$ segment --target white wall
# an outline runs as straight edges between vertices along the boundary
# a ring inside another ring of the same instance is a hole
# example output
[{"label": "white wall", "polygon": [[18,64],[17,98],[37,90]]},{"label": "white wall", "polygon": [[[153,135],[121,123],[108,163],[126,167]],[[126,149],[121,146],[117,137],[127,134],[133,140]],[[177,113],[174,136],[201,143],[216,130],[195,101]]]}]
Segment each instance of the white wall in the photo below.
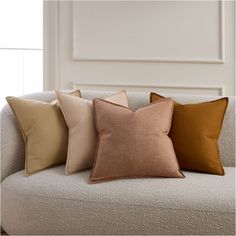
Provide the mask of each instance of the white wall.
[{"label": "white wall", "polygon": [[196,1],[178,2],[174,1],[138,2],[131,1],[127,2],[82,2],[60,1],[58,2],[45,2],[45,25],[45,68],[44,73],[45,89],[68,89],[73,87],[73,82],[83,88],[87,87],[103,89],[118,89],[124,87],[130,90],[151,90],[168,93],[190,93],[201,94],[234,95],[235,91],[235,1]]}]

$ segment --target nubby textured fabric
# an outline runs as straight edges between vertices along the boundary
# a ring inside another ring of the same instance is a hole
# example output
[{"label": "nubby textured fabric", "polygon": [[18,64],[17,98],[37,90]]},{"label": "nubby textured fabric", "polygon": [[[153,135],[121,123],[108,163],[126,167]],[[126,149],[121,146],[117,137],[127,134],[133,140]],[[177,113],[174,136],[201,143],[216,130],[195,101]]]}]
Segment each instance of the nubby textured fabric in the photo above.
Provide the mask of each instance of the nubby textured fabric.
[{"label": "nubby textured fabric", "polygon": [[[219,148],[221,160],[225,171],[225,176],[188,171],[183,172],[186,178],[153,178],[125,179],[98,184],[88,185],[87,181],[89,177],[90,171],[82,171],[65,177],[65,165],[48,168],[29,177],[24,176],[24,153],[25,145],[14,115],[8,104],[1,110],[1,149],[1,198],[1,226],[8,235],[235,235],[235,97],[231,96],[229,100],[219,140]],[[216,100],[220,96],[188,94],[169,94],[167,95],[182,104],[199,103]],[[128,92],[129,106],[132,110],[136,110],[149,104],[149,92],[131,91]],[[113,95],[114,91],[86,89],[81,91],[82,97],[91,100],[97,97],[105,98]],[[55,99],[54,90],[26,95],[24,98],[41,100],[48,103]]]}]

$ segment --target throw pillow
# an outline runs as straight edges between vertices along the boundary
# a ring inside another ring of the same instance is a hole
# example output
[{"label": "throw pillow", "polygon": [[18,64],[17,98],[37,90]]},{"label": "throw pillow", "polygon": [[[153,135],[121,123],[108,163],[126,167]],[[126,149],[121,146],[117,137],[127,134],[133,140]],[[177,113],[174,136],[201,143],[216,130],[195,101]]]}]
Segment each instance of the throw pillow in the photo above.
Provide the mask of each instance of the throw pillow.
[{"label": "throw pillow", "polygon": [[[59,105],[58,104],[57,100],[55,100],[50,103],[45,102],[31,99],[27,99],[14,97],[7,97],[6,99],[16,117],[16,119],[21,130],[25,144],[25,174],[30,175],[36,172],[52,166],[60,164],[65,163],[66,159],[67,148],[68,138],[68,129]],[[80,92],[75,90],[70,96],[80,96]]]},{"label": "throw pillow", "polygon": [[[226,109],[228,102],[228,98],[225,97],[214,101],[192,104],[182,104],[175,102],[172,124],[169,136],[172,140],[179,163],[182,170],[197,171],[212,174],[224,175],[224,170],[221,162],[217,143],[221,130]],[[154,102],[164,98],[160,94],[150,93],[150,102]]]},{"label": "throw pillow", "polygon": [[183,177],[183,174],[179,171],[179,167],[171,140],[168,135],[172,119],[173,105],[172,99],[163,99],[160,101],[139,109],[134,112],[127,108],[101,99],[94,99],[93,101],[95,112],[95,122],[99,137],[96,155],[94,164],[90,179],[90,183],[123,178],[154,177]]},{"label": "throw pillow", "polygon": [[[94,159],[94,155],[96,147],[97,141],[97,134],[94,123],[94,114],[93,110],[92,101],[86,99],[75,97],[70,96],[57,91],[57,96],[59,101],[67,124],[69,128],[69,136],[67,158],[65,172],[69,174],[86,169],[91,168]],[[105,99],[121,105],[128,107],[127,95],[125,91],[122,91],[112,96]]]}]

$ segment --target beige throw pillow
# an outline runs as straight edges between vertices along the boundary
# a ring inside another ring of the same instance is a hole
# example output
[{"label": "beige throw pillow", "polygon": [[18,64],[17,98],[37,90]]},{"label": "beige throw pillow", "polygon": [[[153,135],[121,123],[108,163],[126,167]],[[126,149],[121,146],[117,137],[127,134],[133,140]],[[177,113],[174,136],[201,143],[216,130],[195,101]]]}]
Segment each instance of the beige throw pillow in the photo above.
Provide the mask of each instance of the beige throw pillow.
[{"label": "beige throw pillow", "polygon": [[[78,171],[86,169],[91,168],[94,158],[95,151],[97,142],[97,133],[95,128],[94,119],[94,115],[92,101],[86,99],[75,97],[70,96],[61,92],[57,92],[57,96],[59,101],[67,124],[69,128],[69,136],[67,158],[66,166],[65,170],[66,174],[70,174]],[[128,107],[127,95],[125,91],[122,91],[112,96],[107,98],[106,100]]]},{"label": "beige throw pillow", "polygon": [[[66,159],[68,138],[68,129],[59,105],[56,99],[50,103],[45,102],[31,99],[27,99],[14,97],[6,97],[7,101],[16,117],[17,121],[22,133],[25,144],[25,174],[30,175],[38,171],[52,166],[61,164],[65,163]],[[76,91],[67,96],[75,97],[73,96],[80,96],[80,91]]]},{"label": "beige throw pillow", "polygon": [[97,182],[123,178],[154,177],[183,177],[183,174],[179,171],[179,167],[171,140],[168,135],[170,129],[174,104],[172,99],[163,99],[148,106],[141,108],[134,112],[127,108],[101,99],[93,99],[95,114],[95,122],[98,134],[98,142],[96,155],[92,172],[91,171],[90,182]]}]

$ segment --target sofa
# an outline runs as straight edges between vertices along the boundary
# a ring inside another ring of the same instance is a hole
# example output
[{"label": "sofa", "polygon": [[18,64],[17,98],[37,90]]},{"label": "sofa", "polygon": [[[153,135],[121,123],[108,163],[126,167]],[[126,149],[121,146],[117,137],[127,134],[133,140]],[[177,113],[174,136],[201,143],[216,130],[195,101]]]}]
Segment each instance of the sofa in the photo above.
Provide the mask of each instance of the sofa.
[{"label": "sofa", "polygon": [[[185,178],[161,178],[127,179],[119,180],[96,184],[88,184],[89,170],[65,176],[64,165],[49,168],[27,177],[24,174],[24,143],[15,118],[8,105],[1,110],[1,224],[4,231],[11,235],[112,235],[121,234],[138,235],[235,235],[235,97],[229,97],[229,102],[219,140],[219,149],[225,172],[224,176],[184,171]],[[149,92],[128,92],[129,104],[133,110],[149,104]],[[219,98],[218,96],[188,95],[164,95],[169,96],[182,103],[193,103],[213,100]],[[55,98],[55,93],[51,91],[27,95],[23,97],[50,102]],[[82,97],[89,99],[96,97],[105,97],[111,95],[113,91],[103,91],[81,90]]]}]

